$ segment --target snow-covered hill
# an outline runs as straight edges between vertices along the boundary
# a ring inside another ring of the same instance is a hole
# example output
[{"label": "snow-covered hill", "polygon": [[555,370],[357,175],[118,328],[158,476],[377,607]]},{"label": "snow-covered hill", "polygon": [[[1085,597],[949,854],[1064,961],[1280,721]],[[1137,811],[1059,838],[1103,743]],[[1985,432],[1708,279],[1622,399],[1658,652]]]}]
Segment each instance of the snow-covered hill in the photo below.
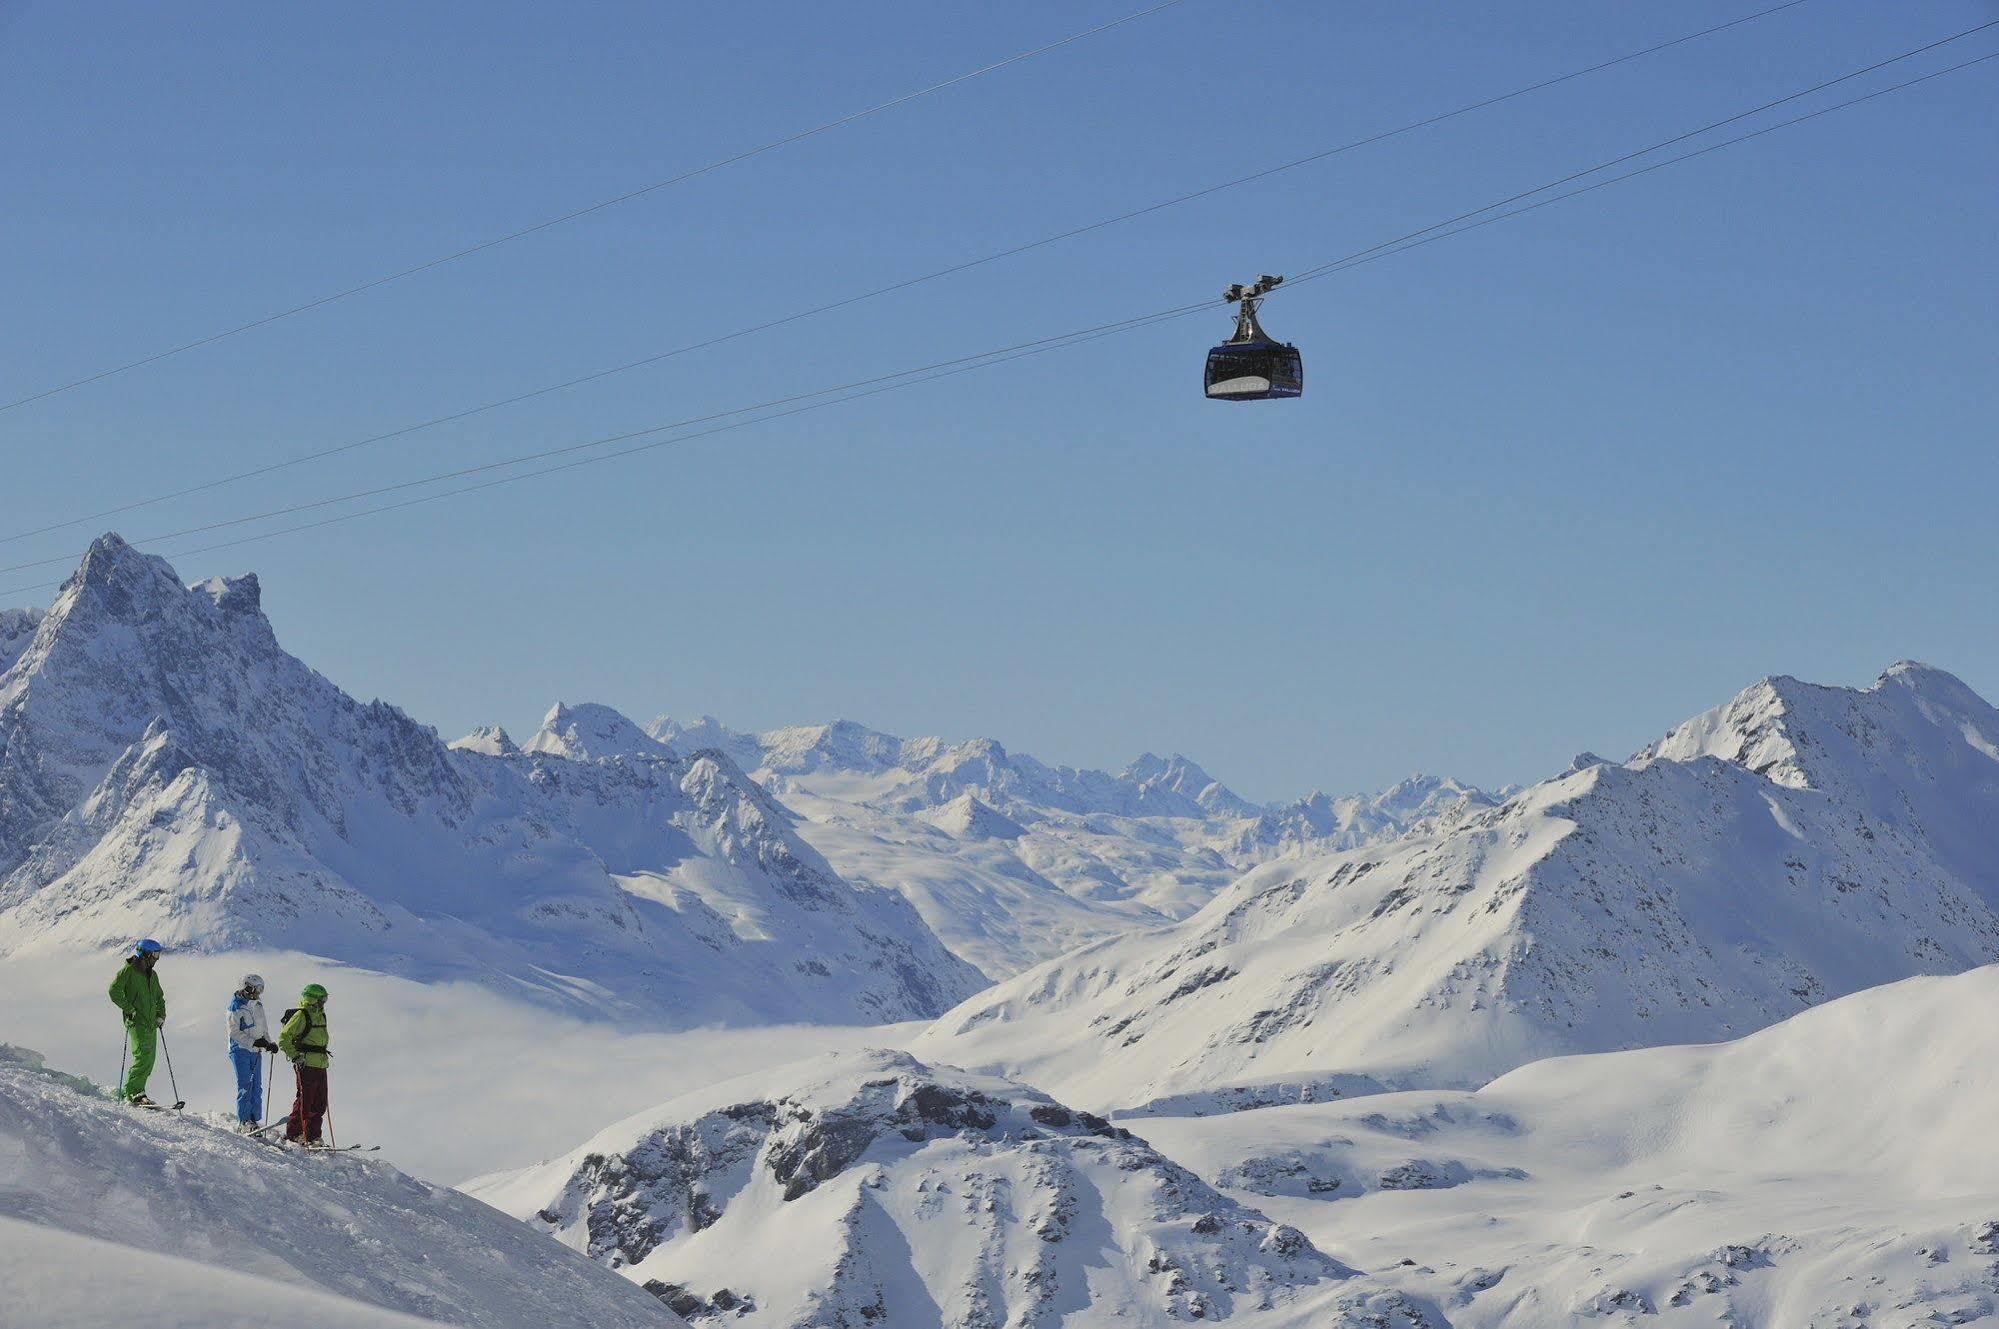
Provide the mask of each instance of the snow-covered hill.
[{"label": "snow-covered hill", "polygon": [[1679,729],[1625,765],[1588,761],[1485,812],[1397,842],[1258,868],[1183,924],[1094,944],[986,991],[942,1019],[915,1044],[921,1056],[1008,1072],[1097,1110],[1250,1083],[1231,1103],[1369,1084],[1473,1086],[1549,1054],[1718,1039],[1757,1029],[1830,997],[1919,973],[1950,973],[1999,958],[1999,714],[1950,674],[1904,663],[1862,692],[1773,678]]},{"label": "snow-covered hill", "polygon": [[1320,1247],[1434,1308],[1429,1329],[1532,1329],[1571,1324],[1860,1329],[1999,1321],[1999,1152],[1991,1148],[1993,1109],[1999,1098],[1999,967],[1943,978],[1916,978],[1830,1002],[1734,1043],[1561,1058],[1529,1065],[1475,1092],[1423,1091],[1206,1117],[1134,1121],[1156,1145],[1238,1198],[1306,1231]]},{"label": "snow-covered hill", "polygon": [[1343,1326],[1395,1323],[1369,1317],[1395,1299],[1253,1209],[1233,1202],[1123,1130],[1011,1082],[922,1064],[901,1053],[874,1052],[817,1059],[703,1091],[612,1128],[560,1161],[470,1185],[470,1191],[661,1294],[696,1321],[832,1329],[878,1325],[1229,1324]]},{"label": "snow-covered hill", "polygon": [[791,828],[792,818],[724,756],[651,750],[632,754],[449,750],[431,730],[383,702],[360,704],[278,647],[253,576],[183,587],[166,564],[108,536],[98,540],[0,680],[0,955],[32,948],[91,948],[149,933],[181,949],[292,949],[417,978],[468,977],[520,995],[686,1023],[792,1020],[870,1023],[931,1015],[982,985],[983,976],[948,952],[897,893],[844,882]]},{"label": "snow-covered hill", "polygon": [[[576,707],[553,717],[527,746],[543,750],[642,751],[646,734],[679,753],[720,750],[804,817],[797,830],[845,876],[901,890],[952,949],[997,978],[1086,943],[1186,917],[1251,866],[1276,856],[1326,851],[1394,838],[1421,824],[1455,817],[1496,800],[1456,781],[1418,776],[1380,794],[1334,798],[1318,793],[1292,804],[1264,809],[1236,795],[1186,757],[1145,754],[1117,773],[1046,764],[989,740],[903,739],[845,721],[744,734],[707,717],[688,725],[662,717],[643,730],[607,707]],[[465,742],[492,743],[489,734]]]},{"label": "snow-covered hill", "polygon": [[657,1300],[457,1191],[425,1185],[363,1155],[308,1157],[175,1114],[137,1111],[78,1091],[15,1055],[0,1061],[0,1322],[9,1325],[322,1325],[380,1329],[432,1321],[475,1329],[540,1329],[557,1323],[649,1329],[681,1323]]}]

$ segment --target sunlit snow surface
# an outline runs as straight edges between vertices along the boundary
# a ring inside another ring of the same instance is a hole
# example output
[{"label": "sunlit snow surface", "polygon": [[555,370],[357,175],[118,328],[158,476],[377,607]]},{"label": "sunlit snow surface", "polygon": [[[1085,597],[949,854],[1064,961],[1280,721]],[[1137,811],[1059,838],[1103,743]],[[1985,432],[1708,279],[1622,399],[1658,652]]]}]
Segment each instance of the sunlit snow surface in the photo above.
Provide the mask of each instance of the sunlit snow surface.
[{"label": "sunlit snow surface", "polygon": [[[371,1155],[311,1156],[235,1136],[224,1126],[168,1112],[147,1112],[84,1094],[17,1064],[0,1063],[0,1292],[0,1325],[42,1328],[48,1325],[231,1325],[288,1324],[388,1326],[412,1321],[365,1312],[356,1302],[474,1329],[518,1329],[565,1323],[628,1329],[671,1323],[654,1299],[459,1193],[413,1180]],[[120,1290],[129,1298],[116,1314],[104,1314]]]},{"label": "sunlit snow surface", "polygon": [[1429,1324],[1467,1329],[1530,1329],[1570,1323],[1721,1324],[1778,1329],[1985,1323],[1999,1314],[1999,1152],[1992,1144],[1999,1083],[1999,966],[1950,978],[1916,978],[1834,1001],[1734,1043],[1552,1059],[1522,1068],[1477,1092],[1411,1092],[1230,1114],[1131,1121],[1152,1143],[1230,1193],[1307,1232],[1321,1248],[1420,1299],[1434,1310]]}]

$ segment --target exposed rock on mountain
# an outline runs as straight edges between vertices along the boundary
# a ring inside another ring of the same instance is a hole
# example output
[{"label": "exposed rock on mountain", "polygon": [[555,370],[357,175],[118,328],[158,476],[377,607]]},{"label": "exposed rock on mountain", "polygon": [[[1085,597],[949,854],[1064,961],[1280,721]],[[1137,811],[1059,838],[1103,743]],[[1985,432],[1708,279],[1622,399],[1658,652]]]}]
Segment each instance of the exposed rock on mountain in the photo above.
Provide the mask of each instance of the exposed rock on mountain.
[{"label": "exposed rock on mountain", "polygon": [[692,1317],[757,1326],[994,1325],[1054,1324],[1088,1306],[1135,1323],[1210,1322],[1354,1324],[1329,1310],[1352,1274],[1291,1230],[1223,1196],[1122,1129],[1008,1081],[924,1065],[901,1053],[873,1052],[811,1061],[700,1092],[612,1128],[564,1160],[470,1185],[473,1193],[621,1272]]},{"label": "exposed rock on mountain", "polygon": [[0,609],[0,673],[4,673],[27,647],[43,616],[43,611],[36,609]]}]

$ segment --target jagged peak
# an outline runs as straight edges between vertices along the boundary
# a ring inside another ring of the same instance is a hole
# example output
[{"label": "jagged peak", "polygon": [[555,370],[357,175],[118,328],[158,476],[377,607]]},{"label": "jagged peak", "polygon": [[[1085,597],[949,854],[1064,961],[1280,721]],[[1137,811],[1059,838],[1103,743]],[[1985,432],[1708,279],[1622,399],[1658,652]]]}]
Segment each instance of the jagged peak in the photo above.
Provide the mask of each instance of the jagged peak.
[{"label": "jagged peak", "polygon": [[64,617],[87,605],[103,605],[116,615],[125,616],[162,597],[185,597],[186,589],[169,563],[161,557],[141,553],[115,533],[107,532],[92,542],[73,574],[64,582],[50,613]]}]

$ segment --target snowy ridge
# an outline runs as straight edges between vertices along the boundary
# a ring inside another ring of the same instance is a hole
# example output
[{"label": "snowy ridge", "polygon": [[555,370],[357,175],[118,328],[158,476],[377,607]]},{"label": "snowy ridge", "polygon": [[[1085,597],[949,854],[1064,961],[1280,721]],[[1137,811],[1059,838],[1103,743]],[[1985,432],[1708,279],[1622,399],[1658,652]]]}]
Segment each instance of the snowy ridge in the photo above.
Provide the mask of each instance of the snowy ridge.
[{"label": "snowy ridge", "polygon": [[[0,1274],[14,1295],[0,1307],[7,1324],[91,1323],[65,1319],[97,1294],[88,1287],[101,1276],[116,1283],[146,1268],[168,1281],[103,1323],[262,1324],[247,1314],[275,1307],[268,1324],[387,1326],[418,1322],[363,1309],[374,1307],[473,1329],[584,1322],[610,1329],[679,1323],[651,1297],[457,1192],[415,1181],[385,1164],[357,1157],[308,1158],[178,1114],[139,1111],[83,1094],[19,1061],[0,1060]],[[39,1258],[13,1268],[17,1237]]]},{"label": "snowy ridge", "polygon": [[[1999,713],[1941,671],[1899,666],[1866,691],[1765,682],[1625,764],[1587,764],[1464,820],[1384,845],[1258,868],[1183,924],[1099,943],[1015,977],[943,1017],[915,1046],[922,1056],[1010,1072],[1099,1111],[1256,1080],[1319,1084],[1336,1074],[1393,1085],[1473,1086],[1540,1056],[1740,1036],[1831,997],[1919,973],[1950,973],[1999,958]],[[1754,757],[1760,770],[1714,754]]]},{"label": "snowy ridge", "polygon": [[649,1287],[694,1319],[762,1326],[1060,1323],[1088,1308],[1137,1323],[1362,1324],[1337,1308],[1367,1296],[1349,1271],[1291,1230],[1220,1194],[1128,1133],[1016,1083],[923,1064],[899,1052],[872,1052],[817,1059],[699,1092],[608,1130],[563,1160],[469,1185],[470,1192]]},{"label": "snowy ridge", "polygon": [[790,816],[720,754],[676,755],[641,737],[649,751],[587,758],[518,749],[490,735],[483,748],[447,749],[434,732],[380,701],[361,705],[278,647],[252,577],[181,587],[168,565],[109,536],[99,539],[0,683],[0,954],[31,948],[95,948],[149,933],[176,947],[293,949],[420,979],[467,977],[518,995],[677,1022],[890,1021],[932,1014],[979,987],[984,977],[950,954],[897,894],[847,884],[790,829]]},{"label": "snowy ridge", "polygon": [[1989,1145],[1991,1104],[1999,1099],[1999,1032],[1989,1014],[1999,999],[1999,967],[1943,978],[1915,978],[1827,1003],[1737,1042],[1552,1059],[1524,1067],[1475,1092],[1426,1091],[1269,1109],[1220,1118],[1145,1121],[1151,1139],[1226,1191],[1282,1219],[1436,1311],[1432,1329],[1535,1329],[1554,1324],[1901,1326],[1988,1323],[1999,1311],[1999,1159]]},{"label": "snowy ridge", "polygon": [[[870,801],[908,813],[941,807],[970,792],[1003,813],[1060,811],[1083,816],[1204,818],[1210,816],[1253,816],[1258,810],[1178,753],[1167,759],[1146,752],[1118,773],[1049,765],[984,738],[953,743],[937,737],[903,739],[842,720],[823,725],[785,727],[752,735],[730,730],[708,715],[688,726],[662,715],[646,728],[651,737],[683,752],[709,747],[726,751],[747,769],[781,778],[829,775],[877,777]],[[791,781],[784,778],[778,787],[782,793]]]},{"label": "snowy ridge", "polygon": [[1292,857],[1348,849],[1392,839],[1436,822],[1458,819],[1482,808],[1498,805],[1513,791],[1492,794],[1449,778],[1415,774],[1376,794],[1333,797],[1319,790],[1298,801],[1264,810],[1235,840],[1238,855],[1258,857],[1280,855]]}]

